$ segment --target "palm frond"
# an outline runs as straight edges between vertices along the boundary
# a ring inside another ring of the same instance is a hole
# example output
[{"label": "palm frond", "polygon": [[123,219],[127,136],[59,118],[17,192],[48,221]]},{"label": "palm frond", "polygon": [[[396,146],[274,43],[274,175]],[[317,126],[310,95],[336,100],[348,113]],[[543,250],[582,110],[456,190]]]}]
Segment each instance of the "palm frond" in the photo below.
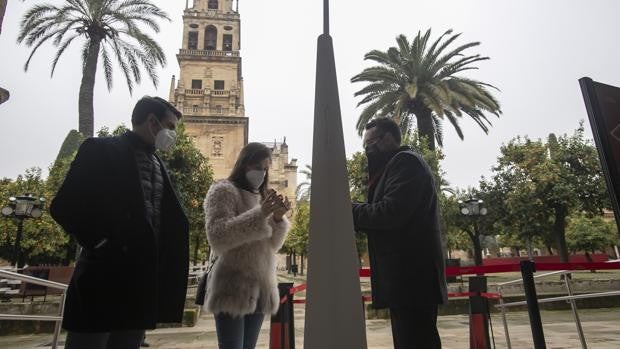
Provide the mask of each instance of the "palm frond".
[{"label": "palm frond", "polygon": [[104,74],[108,91],[112,90],[113,82],[113,78],[112,80],[113,72],[113,67],[111,59],[108,53],[108,51],[105,45],[103,45],[101,49],[102,61],[103,66],[104,70]]},{"label": "palm frond", "polygon": [[453,126],[459,137],[462,141],[464,139],[464,135],[460,126],[457,118],[452,112],[448,111],[445,112],[446,117]]},{"label": "palm frond", "polygon": [[435,138],[437,142],[437,144],[441,147],[443,147],[443,125],[441,119],[435,115],[433,115],[432,118],[433,127],[435,132]]},{"label": "palm frond", "polygon": [[60,45],[58,50],[53,61],[51,71],[51,77],[53,77],[57,64],[61,56],[67,48],[72,42],[75,39],[79,37],[79,34],[75,34],[67,39]]},{"label": "palm frond", "polygon": [[62,29],[58,29],[55,31],[51,32],[39,39],[38,43],[34,46],[24,66],[24,70],[27,71],[29,67],[30,62],[32,59],[34,55],[41,46],[59,32]]},{"label": "palm frond", "polygon": [[443,33],[433,44],[425,54],[424,65],[428,65],[432,64],[445,48],[448,46],[462,34],[457,34],[452,36],[446,41],[437,49],[438,46],[446,35],[449,35],[454,31],[451,29]]},{"label": "palm frond", "polygon": [[434,75],[452,59],[455,57],[460,56],[464,50],[473,47],[480,45],[480,42],[471,42],[473,43],[468,43],[460,46],[455,49],[436,59],[433,64],[429,69],[430,73]]},{"label": "palm frond", "polygon": [[130,74],[130,70],[127,64],[124,59],[126,50],[124,43],[119,40],[111,40],[111,44],[114,53],[116,57],[117,63],[120,66],[126,81],[127,86],[131,95],[133,92],[133,82]]}]

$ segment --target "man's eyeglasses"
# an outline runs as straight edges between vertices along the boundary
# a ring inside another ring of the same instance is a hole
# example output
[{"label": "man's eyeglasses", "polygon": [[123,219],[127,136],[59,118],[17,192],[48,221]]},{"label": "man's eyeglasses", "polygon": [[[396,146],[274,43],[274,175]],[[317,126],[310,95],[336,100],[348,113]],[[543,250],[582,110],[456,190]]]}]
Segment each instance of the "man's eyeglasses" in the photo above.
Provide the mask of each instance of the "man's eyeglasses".
[{"label": "man's eyeglasses", "polygon": [[384,134],[367,139],[363,146],[365,148],[371,145],[376,143],[382,139],[384,137],[385,133]]}]

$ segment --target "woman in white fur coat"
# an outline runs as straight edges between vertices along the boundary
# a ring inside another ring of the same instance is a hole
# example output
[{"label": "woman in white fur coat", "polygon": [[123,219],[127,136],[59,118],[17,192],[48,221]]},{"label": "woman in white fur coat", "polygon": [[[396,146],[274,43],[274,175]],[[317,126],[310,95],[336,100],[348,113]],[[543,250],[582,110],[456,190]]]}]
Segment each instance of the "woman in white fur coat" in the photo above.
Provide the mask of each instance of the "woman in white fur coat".
[{"label": "woman in white fur coat", "polygon": [[215,182],[209,190],[204,202],[207,235],[212,255],[210,259],[213,264],[207,284],[206,309],[214,314],[219,345],[219,349],[250,349],[255,347],[265,314],[275,314],[279,306],[275,259],[276,254],[283,244],[289,227],[285,214],[290,208],[289,201],[268,188],[268,172],[271,159],[271,150],[264,145],[259,143],[250,143],[242,149],[229,179]]}]

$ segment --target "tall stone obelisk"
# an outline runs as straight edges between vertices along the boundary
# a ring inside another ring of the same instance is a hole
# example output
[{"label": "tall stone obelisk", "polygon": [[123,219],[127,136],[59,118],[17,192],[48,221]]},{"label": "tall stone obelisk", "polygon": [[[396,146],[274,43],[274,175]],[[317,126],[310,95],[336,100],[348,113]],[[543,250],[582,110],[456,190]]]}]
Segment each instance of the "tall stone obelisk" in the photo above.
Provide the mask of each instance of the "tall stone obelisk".
[{"label": "tall stone obelisk", "polygon": [[329,0],[324,0],[324,32],[318,39],[317,65],[315,95],[312,183],[308,264],[308,283],[305,319],[304,349],[366,349],[365,323],[358,271],[359,266],[355,242],[347,169],[336,72],[332,39],[329,34]]}]

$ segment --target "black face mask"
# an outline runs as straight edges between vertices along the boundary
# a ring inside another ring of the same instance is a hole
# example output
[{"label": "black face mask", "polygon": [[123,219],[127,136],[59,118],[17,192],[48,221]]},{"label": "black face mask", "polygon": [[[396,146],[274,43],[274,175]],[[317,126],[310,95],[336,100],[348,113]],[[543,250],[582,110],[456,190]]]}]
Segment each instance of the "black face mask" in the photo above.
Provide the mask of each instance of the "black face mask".
[{"label": "black face mask", "polygon": [[388,163],[390,159],[392,154],[389,152],[381,152],[376,144],[372,144],[365,148],[365,153],[368,160],[368,166],[369,174],[371,178],[383,169],[384,166]]}]

